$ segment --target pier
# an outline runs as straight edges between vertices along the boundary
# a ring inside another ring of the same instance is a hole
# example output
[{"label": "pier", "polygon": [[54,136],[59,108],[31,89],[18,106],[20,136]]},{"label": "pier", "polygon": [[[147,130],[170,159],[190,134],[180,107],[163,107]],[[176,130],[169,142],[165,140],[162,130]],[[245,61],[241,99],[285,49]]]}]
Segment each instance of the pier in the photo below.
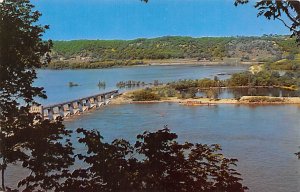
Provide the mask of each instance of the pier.
[{"label": "pier", "polygon": [[114,90],[112,91],[98,94],[73,100],[55,104],[46,106],[32,106],[30,110],[30,112],[35,113],[37,113],[41,115],[43,119],[55,120],[57,117],[61,117],[66,118],[76,115],[78,115],[89,110],[98,108],[105,105],[109,104],[112,98],[113,98],[119,94],[118,90]]}]

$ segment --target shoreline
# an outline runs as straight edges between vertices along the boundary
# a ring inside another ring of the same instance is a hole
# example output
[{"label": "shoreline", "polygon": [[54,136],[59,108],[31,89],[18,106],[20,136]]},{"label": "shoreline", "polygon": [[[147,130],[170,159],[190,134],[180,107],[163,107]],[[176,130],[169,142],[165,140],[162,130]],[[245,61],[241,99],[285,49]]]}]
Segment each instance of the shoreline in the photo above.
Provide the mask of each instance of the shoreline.
[{"label": "shoreline", "polygon": [[[200,102],[204,104],[232,104],[237,105],[241,104],[246,105],[284,105],[288,104],[289,105],[291,104],[300,105],[300,97],[280,97],[258,96],[244,96],[239,100],[233,98],[219,99],[202,98],[186,99],[179,99],[175,97],[164,98],[160,100],[144,101],[133,101],[129,96],[132,92],[133,91],[129,91],[123,93],[116,98],[112,99],[111,103],[109,104],[113,105],[132,104],[145,104],[166,103],[177,103],[185,105],[187,101],[196,102]],[[249,100],[254,99],[256,98],[277,99],[281,99],[282,101],[267,102],[269,101],[262,102],[249,102]]]},{"label": "shoreline", "polygon": [[[112,99],[109,105],[117,106],[121,105],[136,104],[151,104],[172,103],[176,103],[185,107],[215,107],[219,105],[242,105],[252,107],[264,106],[279,105],[295,105],[300,107],[300,97],[279,97],[259,96],[244,96],[239,100],[233,98],[219,99],[202,98],[186,99],[178,99],[177,97],[173,97],[165,98],[160,100],[144,101],[134,101],[127,96],[134,91],[127,91]],[[250,102],[246,100],[250,98],[255,98],[255,97],[273,98],[280,99],[284,100],[280,102]],[[88,115],[94,112],[100,108],[92,109],[85,113],[81,113],[64,119],[64,121],[68,122],[77,121],[80,117]],[[195,102],[195,105],[187,104],[190,102]],[[106,108],[106,106],[103,107]]]},{"label": "shoreline", "polygon": [[[93,66],[93,63],[81,62],[71,61],[67,60],[63,61],[67,64],[73,66],[71,65],[77,66],[75,65],[81,64],[82,67],[62,67],[60,68],[50,67],[54,65],[47,66],[43,69],[61,70],[68,69],[101,69],[122,68],[138,67],[157,66],[181,66],[179,65],[186,66],[192,65],[195,66],[249,66],[254,65],[263,64],[263,62],[255,61],[240,61],[236,62],[223,60],[212,61],[206,60],[200,60],[194,59],[190,58],[192,59],[174,59],[152,60],[141,60],[141,64],[121,65],[117,65],[98,67],[90,67],[88,66]],[[53,61],[54,63],[58,61]]]},{"label": "shoreline", "polygon": [[161,66],[168,65],[199,65],[201,66],[222,65],[220,66],[225,65],[231,66],[238,65],[250,65],[261,64],[264,62],[252,61],[241,61],[235,62],[233,61],[219,60],[214,61],[204,60],[191,59],[193,58],[189,59],[174,59],[156,60],[144,60],[145,64],[157,66],[157,65]]}]

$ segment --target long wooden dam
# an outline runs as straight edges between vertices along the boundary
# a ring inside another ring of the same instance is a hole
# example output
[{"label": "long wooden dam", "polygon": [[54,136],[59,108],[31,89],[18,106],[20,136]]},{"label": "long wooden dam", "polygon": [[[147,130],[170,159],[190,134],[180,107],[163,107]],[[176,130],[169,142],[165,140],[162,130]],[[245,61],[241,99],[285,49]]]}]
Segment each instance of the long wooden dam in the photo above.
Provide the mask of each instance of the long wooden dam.
[{"label": "long wooden dam", "polygon": [[76,115],[78,115],[91,109],[95,109],[108,104],[109,104],[110,100],[119,94],[118,90],[114,90],[112,91],[98,94],[81,98],[73,100],[55,104],[46,106],[32,106],[30,110],[30,112],[35,113],[37,113],[41,115],[43,119],[55,120],[57,117],[61,117],[66,118]]}]

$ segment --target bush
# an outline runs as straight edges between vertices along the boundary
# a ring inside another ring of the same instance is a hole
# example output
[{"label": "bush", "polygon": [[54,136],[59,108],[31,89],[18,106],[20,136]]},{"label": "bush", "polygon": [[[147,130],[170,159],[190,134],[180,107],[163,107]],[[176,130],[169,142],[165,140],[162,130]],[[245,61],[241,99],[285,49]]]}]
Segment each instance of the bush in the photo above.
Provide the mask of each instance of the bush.
[{"label": "bush", "polygon": [[267,96],[258,96],[254,97],[249,97],[243,98],[240,100],[247,101],[250,103],[271,103],[280,102],[284,102],[284,98],[267,97],[265,97]]},{"label": "bush", "polygon": [[190,80],[181,80],[172,82],[168,84],[171,87],[177,90],[187,90],[191,88],[201,88],[218,87],[225,86],[224,81],[220,80],[216,77],[215,76],[214,80],[207,78],[194,80],[188,79]]},{"label": "bush", "polygon": [[170,88],[166,90],[166,93],[167,97],[175,97],[177,92],[175,91],[177,90],[173,89]]},{"label": "bush", "polygon": [[160,96],[158,94],[154,93],[153,93],[151,89],[145,90],[146,89],[142,90],[141,90],[133,92],[133,100],[136,101],[147,101],[160,100]]}]

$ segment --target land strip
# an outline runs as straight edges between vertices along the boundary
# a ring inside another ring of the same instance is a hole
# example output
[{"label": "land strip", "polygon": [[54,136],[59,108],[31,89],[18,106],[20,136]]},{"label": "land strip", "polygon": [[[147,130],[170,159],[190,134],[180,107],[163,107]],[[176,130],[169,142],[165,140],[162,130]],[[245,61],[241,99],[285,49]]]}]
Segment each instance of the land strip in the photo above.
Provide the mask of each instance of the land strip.
[{"label": "land strip", "polygon": [[157,103],[164,103],[168,102],[173,103],[178,103],[185,104],[189,101],[196,102],[200,102],[204,104],[245,104],[249,105],[249,104],[253,105],[266,104],[299,104],[300,106],[300,97],[281,97],[259,96],[244,96],[239,99],[229,98],[231,99],[222,99],[200,98],[180,99],[176,97],[171,97],[163,98],[158,100],[142,101],[135,101],[132,97],[132,95],[134,91],[129,91],[123,93],[119,96],[111,101],[111,104],[119,105],[122,104],[145,104],[150,103],[148,104]]}]

